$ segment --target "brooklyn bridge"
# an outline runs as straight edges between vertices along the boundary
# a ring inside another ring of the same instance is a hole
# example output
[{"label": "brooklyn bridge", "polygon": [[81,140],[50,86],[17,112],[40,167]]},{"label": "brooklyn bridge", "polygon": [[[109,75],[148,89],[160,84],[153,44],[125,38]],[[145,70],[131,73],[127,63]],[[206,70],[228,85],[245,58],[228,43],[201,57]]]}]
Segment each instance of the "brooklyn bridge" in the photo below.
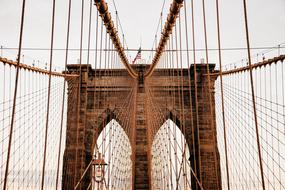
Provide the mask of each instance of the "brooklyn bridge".
[{"label": "brooklyn bridge", "polygon": [[[267,30],[265,26],[275,24],[262,22],[263,31],[271,31],[263,36],[261,31],[255,32],[261,16],[254,16],[262,6],[246,0],[240,0],[239,7],[233,2],[238,14],[234,21],[234,9],[224,11],[227,3],[220,0],[207,1],[203,0],[178,0],[150,2],[132,2],[144,4],[150,10],[144,10],[145,14],[152,16],[152,5],[158,4],[154,25],[142,26],[146,28],[155,26],[152,47],[142,45],[150,39],[139,39],[139,47],[129,48],[128,36],[123,27],[129,22],[141,23],[130,13],[122,19],[120,10],[135,12],[140,12],[139,8],[134,10],[131,5],[123,9],[120,5],[124,1],[99,0],[61,1],[51,0],[44,2],[45,7],[39,6],[39,2],[31,0],[13,1],[0,2],[1,9],[0,18],[1,32],[0,43],[7,43],[1,46],[0,69],[0,186],[2,190],[25,189],[29,190],[40,189],[92,190],[169,189],[183,190],[262,189],[285,189],[285,70],[284,66],[285,52],[284,34],[285,30],[285,15],[280,10],[280,21],[272,28]],[[243,47],[229,47],[225,45],[242,39]],[[42,17],[32,13],[47,13],[48,19],[36,25]],[[227,28],[237,25],[236,33],[226,34]],[[285,3],[272,1],[267,4],[281,3],[276,8],[284,11]],[[46,48],[26,44],[40,44],[47,43],[50,47]],[[9,4],[15,4],[17,12],[10,11]],[[265,45],[256,47],[255,37]],[[49,23],[48,31],[43,27],[45,23]],[[137,30],[133,25],[127,29]],[[43,33],[49,36],[38,38]],[[147,32],[142,31],[142,35],[148,36]],[[222,25],[229,19],[229,25]],[[274,10],[267,15],[279,12]],[[233,62],[236,57],[241,61]],[[16,38],[17,45],[12,46]],[[15,14],[17,18],[8,17]]]}]

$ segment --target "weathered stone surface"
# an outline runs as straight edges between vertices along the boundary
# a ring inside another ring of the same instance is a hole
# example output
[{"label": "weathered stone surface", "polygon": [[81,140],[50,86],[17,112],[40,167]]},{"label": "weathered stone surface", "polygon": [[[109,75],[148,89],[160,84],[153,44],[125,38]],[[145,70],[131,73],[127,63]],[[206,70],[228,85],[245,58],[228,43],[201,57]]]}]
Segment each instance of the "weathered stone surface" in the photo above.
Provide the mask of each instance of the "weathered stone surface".
[{"label": "weathered stone surface", "polygon": [[[73,189],[74,184],[80,179],[80,173],[82,173],[92,158],[95,143],[100,133],[109,121],[114,118],[119,122],[124,129],[131,143],[132,149],[133,171],[133,189],[150,189],[151,164],[151,156],[149,154],[153,138],[161,125],[168,119],[173,120],[180,129],[185,128],[185,137],[190,148],[190,160],[192,168],[196,168],[198,176],[202,182],[204,189],[211,190],[216,190],[221,189],[221,181],[219,153],[217,148],[216,129],[215,119],[214,84],[215,78],[211,78],[210,85],[210,93],[208,90],[208,84],[206,78],[206,65],[197,65],[197,95],[198,110],[196,110],[193,74],[193,68],[183,70],[181,77],[180,70],[169,70],[157,69],[150,78],[145,79],[142,77],[147,65],[132,65],[140,73],[138,81],[128,76],[127,71],[123,69],[111,70],[92,70],[90,66],[82,65],[82,85],[80,89],[80,107],[77,106],[77,100],[78,80],[69,80],[68,89],[69,94],[68,99],[68,114],[66,146],[64,156],[63,189]],[[149,109],[146,90],[152,88],[153,100],[160,109],[160,113],[156,110],[151,110],[153,116],[163,114],[162,118],[156,119],[157,128],[153,129],[153,136],[148,138],[149,130],[149,123],[152,117],[147,117],[147,109]],[[89,171],[80,188],[85,190],[90,181],[91,172]],[[79,65],[68,65],[69,73],[78,73],[79,69]],[[199,189],[192,175],[192,189]],[[124,109],[126,101],[130,103],[129,110]],[[209,97],[212,96],[212,114],[211,114]],[[80,109],[79,119],[77,116],[77,109]],[[183,101],[184,108],[182,111],[180,106]],[[183,80],[183,93],[180,85]],[[189,81],[188,72],[192,73]],[[126,123],[132,128],[128,129]],[[210,65],[212,71],[214,65]],[[78,153],[76,157],[76,148]],[[130,112],[132,117],[129,117]]]},{"label": "weathered stone surface", "polygon": [[134,162],[135,170],[135,180],[134,189],[142,190],[146,190],[149,189],[150,183],[150,179],[148,175],[149,175],[150,169],[148,165],[148,160],[150,159],[148,153],[147,127],[146,114],[146,96],[143,83],[144,82],[141,82],[137,90],[136,103],[136,125],[135,148],[135,164]]}]

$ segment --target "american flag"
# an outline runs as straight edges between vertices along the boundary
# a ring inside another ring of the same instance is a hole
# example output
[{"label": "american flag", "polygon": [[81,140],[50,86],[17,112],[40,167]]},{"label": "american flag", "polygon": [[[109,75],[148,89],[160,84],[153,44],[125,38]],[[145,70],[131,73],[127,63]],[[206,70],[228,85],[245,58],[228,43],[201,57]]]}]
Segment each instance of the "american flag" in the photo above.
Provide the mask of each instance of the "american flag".
[{"label": "american flag", "polygon": [[135,58],[132,63],[134,64],[135,63],[137,59],[141,59],[141,47],[140,47]]}]

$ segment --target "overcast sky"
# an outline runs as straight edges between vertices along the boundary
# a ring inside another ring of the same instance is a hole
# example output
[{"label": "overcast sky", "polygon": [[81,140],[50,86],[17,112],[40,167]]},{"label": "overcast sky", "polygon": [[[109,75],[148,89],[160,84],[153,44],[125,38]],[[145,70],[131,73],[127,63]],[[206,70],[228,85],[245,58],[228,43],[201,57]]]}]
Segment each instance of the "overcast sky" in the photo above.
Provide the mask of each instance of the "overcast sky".
[{"label": "overcast sky", "polygon": [[[118,12],[125,35],[127,43],[129,48],[138,48],[142,38],[142,49],[151,49],[163,2],[163,0],[115,0]],[[249,0],[248,5],[249,28],[251,36],[251,47],[275,46],[281,43],[285,42],[285,0]],[[52,0],[27,0],[23,47],[50,48],[51,14]],[[245,40],[242,0],[221,0],[220,5],[222,44],[222,48],[239,47],[245,47]],[[0,0],[0,45],[7,47],[18,47],[21,1],[17,0]],[[55,48],[64,48],[66,39],[67,12],[68,0],[57,0],[55,44]],[[80,27],[81,1],[72,1],[72,11],[71,48],[79,48]],[[217,41],[215,15],[215,0],[210,1],[205,1],[207,6],[207,21],[209,44],[209,48],[217,48]],[[195,0],[195,5],[197,48],[204,48],[201,8],[201,0]],[[43,63],[48,62],[49,58],[49,51],[24,51],[25,57],[24,61],[30,63],[34,60],[39,60]],[[225,51],[223,54],[223,64],[228,64],[246,57],[245,51]],[[88,23],[89,0],[85,0],[85,10],[84,47],[87,47]],[[64,59],[64,51],[55,51],[55,65],[62,66]],[[3,50],[3,56],[15,59],[16,51],[8,50]],[[69,63],[75,63],[79,56],[78,52],[72,52],[70,55]],[[107,0],[108,5],[114,20],[115,20],[114,4],[111,0]],[[163,10],[164,20],[170,6],[171,0],[166,0],[165,5]],[[217,52],[210,52],[210,62],[217,62]],[[147,59],[150,54],[143,51],[142,58]],[[95,14],[93,14],[93,27],[92,31],[95,31]],[[190,3],[187,1],[188,14],[190,15]],[[131,52],[133,58],[137,52]],[[205,56],[198,54],[198,59]],[[94,40],[95,36],[94,34],[91,40]]]}]

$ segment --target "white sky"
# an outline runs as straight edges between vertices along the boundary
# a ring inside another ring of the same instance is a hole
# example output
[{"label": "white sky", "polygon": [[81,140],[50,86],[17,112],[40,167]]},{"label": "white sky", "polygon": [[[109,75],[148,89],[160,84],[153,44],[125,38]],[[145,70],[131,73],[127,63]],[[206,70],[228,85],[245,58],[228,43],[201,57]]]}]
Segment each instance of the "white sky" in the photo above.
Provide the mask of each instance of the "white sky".
[{"label": "white sky", "polygon": [[[117,0],[115,1],[129,48],[138,48],[140,43],[140,39],[142,39],[142,49],[151,49],[163,1],[140,0]],[[284,32],[285,34],[285,0],[249,0],[248,5],[249,26],[251,37],[251,47],[272,46],[285,42]],[[35,47],[50,48],[51,14],[52,0],[27,0],[26,17],[23,47]],[[242,5],[242,0],[220,1],[220,8],[222,43],[222,48],[237,47],[245,47],[245,41]],[[13,0],[0,0],[0,45],[7,47],[18,47],[21,1]],[[55,43],[55,48],[65,48],[66,32],[67,10],[68,0],[57,0]],[[215,13],[215,0],[210,1],[206,1],[207,9],[207,21],[209,44],[209,48],[217,48],[217,43]],[[72,13],[71,48],[79,48],[80,26],[80,12],[81,1],[72,1],[73,5]],[[195,1],[195,7],[197,48],[204,48],[202,24],[202,14],[201,1]],[[26,63],[32,63],[34,59],[46,64],[49,60],[49,51],[24,51]],[[246,57],[245,51],[225,51],[223,55],[224,64],[228,64]],[[85,10],[84,47],[87,47],[87,38],[88,32],[87,25],[88,21],[89,1],[85,0]],[[62,67],[64,60],[64,51],[56,51],[54,55],[55,65]],[[16,51],[9,50],[3,50],[3,56],[15,59]],[[76,63],[79,56],[78,52],[72,52],[70,55],[69,63]],[[164,20],[170,6],[171,0],[166,0],[163,12]],[[115,16],[113,3],[111,0],[106,0],[114,20]],[[217,57],[216,52],[210,52],[210,62],[217,62]],[[146,60],[150,54],[146,52],[142,52],[142,58]],[[188,14],[190,14],[190,1],[187,1],[188,7]],[[198,54],[197,58],[198,60],[205,55]],[[93,19],[93,32],[95,25],[95,16]],[[130,53],[134,57],[136,52]],[[259,50],[252,53],[261,52]],[[92,39],[94,42],[94,34]]]}]

